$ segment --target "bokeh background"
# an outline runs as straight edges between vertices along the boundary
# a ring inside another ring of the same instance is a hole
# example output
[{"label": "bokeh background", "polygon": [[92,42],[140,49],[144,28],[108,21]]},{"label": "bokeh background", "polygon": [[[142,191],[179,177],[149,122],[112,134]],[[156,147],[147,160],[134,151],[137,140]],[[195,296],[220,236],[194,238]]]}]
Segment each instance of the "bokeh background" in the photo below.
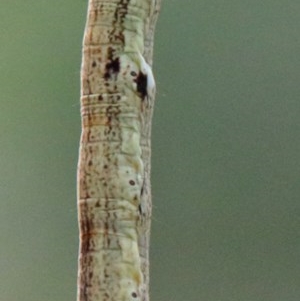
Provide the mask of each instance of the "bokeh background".
[{"label": "bokeh background", "polygon": [[[151,255],[151,301],[199,301],[300,301],[300,139],[300,33],[300,0],[254,0],[250,1],[228,0],[164,0],[157,28],[155,48],[155,71],[158,91],[153,126],[153,154],[152,183],[154,204]],[[0,301],[74,301],[76,294],[78,236],[76,202],[76,170],[80,130],[79,103],[79,81],[81,46],[86,14],[87,0],[28,0],[24,1],[10,0],[0,3]]]}]

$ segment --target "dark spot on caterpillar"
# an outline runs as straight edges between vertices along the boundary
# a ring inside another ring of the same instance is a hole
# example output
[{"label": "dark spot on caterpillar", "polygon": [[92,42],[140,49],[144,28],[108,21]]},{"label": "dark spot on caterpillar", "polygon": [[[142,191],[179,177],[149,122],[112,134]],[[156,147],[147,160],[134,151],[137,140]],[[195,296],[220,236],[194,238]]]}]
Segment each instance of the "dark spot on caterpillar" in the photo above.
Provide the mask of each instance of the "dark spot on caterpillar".
[{"label": "dark spot on caterpillar", "polygon": [[106,64],[105,68],[106,70],[104,74],[104,79],[108,80],[108,79],[112,77],[113,74],[117,75],[119,73],[120,69],[120,62],[118,57],[116,58],[112,57],[114,56],[114,49],[110,47],[111,48],[108,48],[107,58],[109,62]]},{"label": "dark spot on caterpillar", "polygon": [[140,196],[141,195],[142,196],[144,192],[144,189],[145,181],[144,179],[143,184],[141,190]]},{"label": "dark spot on caterpillar", "polygon": [[130,185],[134,186],[135,185],[135,181],[131,180],[129,182]]},{"label": "dark spot on caterpillar", "polygon": [[99,101],[102,101],[103,99],[102,95],[99,95],[98,98]]},{"label": "dark spot on caterpillar", "polygon": [[113,74],[118,74],[120,70],[120,65],[119,58],[117,58],[110,61],[110,62],[106,64],[106,71],[104,75],[104,77],[107,81],[112,75]]},{"label": "dark spot on caterpillar", "polygon": [[137,293],[136,292],[132,292],[132,294],[131,294],[133,298],[137,298]]},{"label": "dark spot on caterpillar", "polygon": [[137,76],[137,73],[135,71],[131,71],[130,74],[130,75],[135,76]]},{"label": "dark spot on caterpillar", "polygon": [[138,206],[138,210],[140,214],[141,216],[142,214],[142,208],[140,203]]},{"label": "dark spot on caterpillar", "polygon": [[143,101],[147,95],[147,75],[146,75],[141,72],[140,71],[135,81],[137,84],[137,91],[140,95]]},{"label": "dark spot on caterpillar", "polygon": [[93,61],[92,66],[92,67],[96,67],[96,65],[97,65],[95,61]]}]

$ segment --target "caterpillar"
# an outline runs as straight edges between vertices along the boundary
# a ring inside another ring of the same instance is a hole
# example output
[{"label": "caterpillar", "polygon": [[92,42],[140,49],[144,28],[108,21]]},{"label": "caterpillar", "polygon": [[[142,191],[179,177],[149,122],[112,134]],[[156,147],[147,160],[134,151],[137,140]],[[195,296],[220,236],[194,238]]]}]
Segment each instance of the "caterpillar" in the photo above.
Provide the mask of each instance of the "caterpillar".
[{"label": "caterpillar", "polygon": [[81,74],[81,121],[82,131],[80,141],[77,180],[77,198],[79,231],[80,236],[77,301],[148,301],[149,267],[149,247],[151,204],[150,179],[150,140],[155,91],[155,83],[151,67],[154,29],[161,1],[153,0],[90,0],[83,43]]}]

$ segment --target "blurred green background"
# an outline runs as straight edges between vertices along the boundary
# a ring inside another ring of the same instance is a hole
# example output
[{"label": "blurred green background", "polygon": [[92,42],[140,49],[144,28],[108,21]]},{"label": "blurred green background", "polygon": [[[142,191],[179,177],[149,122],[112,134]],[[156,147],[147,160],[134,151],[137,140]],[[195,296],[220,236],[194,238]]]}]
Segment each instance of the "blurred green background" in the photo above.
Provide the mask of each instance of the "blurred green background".
[{"label": "blurred green background", "polygon": [[[300,173],[300,58],[300,2],[296,0],[243,1],[199,0],[164,0],[157,28],[155,48],[155,71],[158,90],[153,127],[153,154],[152,183],[154,204],[151,255],[151,301],[199,301],[300,301],[300,187],[299,183]],[[79,80],[81,48],[87,2],[82,0],[23,0],[2,1],[0,8],[0,128],[0,301],[74,301],[76,294],[78,235],[76,201],[76,170],[80,130],[79,105]]]}]

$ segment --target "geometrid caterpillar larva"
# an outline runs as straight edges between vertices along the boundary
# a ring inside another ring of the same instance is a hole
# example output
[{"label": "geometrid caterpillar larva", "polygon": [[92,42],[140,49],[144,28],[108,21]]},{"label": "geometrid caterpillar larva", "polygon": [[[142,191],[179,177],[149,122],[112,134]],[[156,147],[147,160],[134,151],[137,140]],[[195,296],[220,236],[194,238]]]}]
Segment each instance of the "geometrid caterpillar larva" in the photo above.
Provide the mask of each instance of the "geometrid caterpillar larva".
[{"label": "geometrid caterpillar larva", "polygon": [[155,90],[155,85],[151,68],[146,60],[151,61],[153,32],[158,11],[159,2],[154,0],[118,0],[104,1],[90,0],[83,46],[83,56],[81,74],[81,115],[82,125],[78,169],[78,213],[80,236],[78,282],[78,301],[148,301],[148,258],[151,206],[150,183],[150,144],[151,122]]}]

